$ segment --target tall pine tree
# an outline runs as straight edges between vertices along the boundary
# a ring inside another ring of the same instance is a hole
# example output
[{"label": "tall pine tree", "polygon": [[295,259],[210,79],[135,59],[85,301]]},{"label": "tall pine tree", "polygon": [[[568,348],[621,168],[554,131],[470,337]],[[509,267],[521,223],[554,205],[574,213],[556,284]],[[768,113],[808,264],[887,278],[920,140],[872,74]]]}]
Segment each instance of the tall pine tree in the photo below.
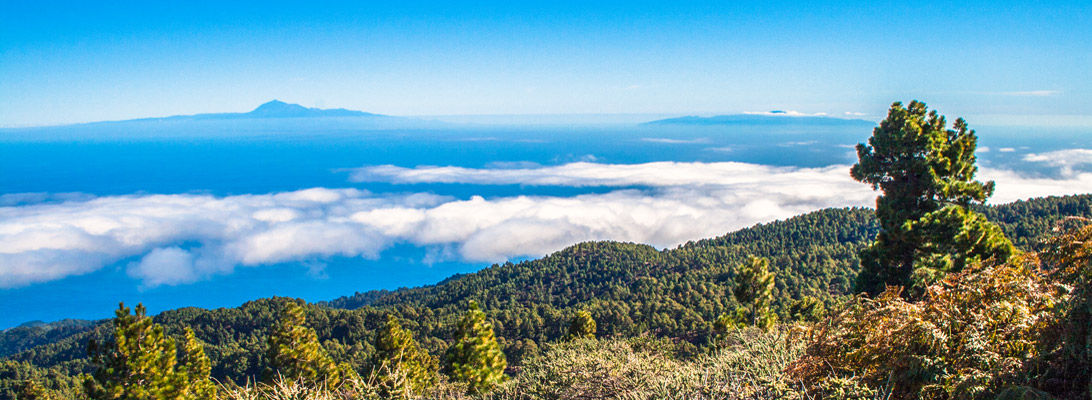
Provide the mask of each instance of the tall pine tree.
[{"label": "tall pine tree", "polygon": [[98,370],[84,382],[87,395],[94,399],[164,400],[169,399],[212,399],[216,391],[209,380],[208,359],[204,357],[203,348],[196,340],[191,330],[187,330],[187,341],[184,351],[184,363],[179,367],[177,357],[178,349],[174,340],[164,335],[163,327],[152,322],[142,304],[138,304],[134,313],[130,315],[130,309],[120,304],[114,320],[114,337],[101,345],[93,341],[87,345],[93,363],[99,365]]},{"label": "tall pine tree", "polygon": [[180,384],[188,394],[187,399],[214,399],[216,389],[209,377],[211,372],[211,363],[204,351],[204,347],[198,340],[193,330],[187,326],[185,330],[185,341],[183,345],[182,360],[183,365],[179,368]]},{"label": "tall pine tree", "polygon": [[773,324],[773,314],[769,312],[769,306],[772,300],[775,274],[768,271],[768,259],[751,256],[748,261],[738,266],[735,274],[733,294],[737,301],[748,310],[746,323],[753,326],[766,327]]},{"label": "tall pine tree", "polygon": [[877,295],[888,286],[910,287],[912,293],[950,272],[959,271],[968,263],[992,258],[1003,262],[1013,251],[1013,247],[997,227],[967,208],[971,205],[984,203],[994,190],[994,182],[976,182],[975,152],[977,137],[963,119],[957,119],[951,129],[947,128],[946,120],[935,111],[929,111],[924,103],[913,101],[905,108],[899,101],[892,105],[886,119],[875,128],[868,144],[857,144],[859,162],[851,168],[851,177],[884,192],[877,199],[877,214],[881,229],[874,243],[860,252],[861,270],[856,283],[856,291]]},{"label": "tall pine tree", "polygon": [[266,380],[271,381],[278,374],[286,379],[300,380],[312,385],[323,385],[330,388],[337,388],[346,380],[355,376],[355,372],[346,365],[338,365],[328,356],[326,351],[319,342],[315,330],[304,325],[306,321],[303,308],[292,301],[285,301],[276,325],[268,339],[268,356],[271,370],[266,372]]},{"label": "tall pine tree", "polygon": [[448,349],[445,362],[446,370],[453,380],[467,383],[469,393],[474,394],[485,393],[506,379],[504,371],[507,366],[506,358],[497,341],[491,324],[485,320],[485,316],[476,302],[471,301],[469,309],[462,319],[458,324],[453,344]]},{"label": "tall pine tree", "polygon": [[404,329],[393,315],[387,315],[386,323],[378,330],[375,342],[376,352],[372,361],[372,378],[379,387],[380,395],[385,398],[396,398],[403,399],[419,397],[425,389],[436,383],[437,361],[418,345],[408,330]]}]

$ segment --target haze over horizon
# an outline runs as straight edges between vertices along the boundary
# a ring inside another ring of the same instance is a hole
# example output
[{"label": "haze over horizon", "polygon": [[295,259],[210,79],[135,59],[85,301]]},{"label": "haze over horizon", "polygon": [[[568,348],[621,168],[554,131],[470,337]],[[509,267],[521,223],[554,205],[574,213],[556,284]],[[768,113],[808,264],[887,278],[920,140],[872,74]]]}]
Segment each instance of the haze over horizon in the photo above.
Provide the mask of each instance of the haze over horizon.
[{"label": "haze over horizon", "polygon": [[703,121],[716,123],[723,122],[725,118],[745,117],[750,118],[796,118],[805,117],[836,120],[853,120],[872,123],[858,113],[849,115],[807,114],[791,110],[750,111],[741,113],[718,115],[642,114],[493,114],[471,115],[403,116],[397,116],[371,113],[361,110],[350,110],[343,108],[327,108],[305,107],[301,105],[273,99],[245,112],[225,112],[158,116],[121,120],[108,120],[56,125],[0,127],[0,129],[9,128],[56,128],[61,129],[88,124],[142,122],[152,120],[175,120],[242,119],[291,118],[303,118],[386,117],[429,120],[439,122],[489,124],[513,126],[545,124],[551,123],[575,125],[588,124],[602,124],[625,125],[652,123],[694,124]]}]

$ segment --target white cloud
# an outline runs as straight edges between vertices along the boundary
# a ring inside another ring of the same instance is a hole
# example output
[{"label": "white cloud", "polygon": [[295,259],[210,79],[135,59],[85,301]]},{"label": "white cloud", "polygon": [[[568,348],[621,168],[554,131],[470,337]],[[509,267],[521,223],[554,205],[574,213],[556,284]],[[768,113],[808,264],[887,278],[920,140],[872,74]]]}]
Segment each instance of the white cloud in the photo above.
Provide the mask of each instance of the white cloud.
[{"label": "white cloud", "polygon": [[[600,240],[632,241],[665,247],[827,207],[871,206],[877,193],[848,177],[848,164],[819,168],[788,168],[739,163],[687,163],[665,162],[629,165],[580,163],[556,166],[500,169],[378,166],[354,170],[354,178],[397,183],[465,183],[483,185],[534,185],[617,187],[613,191],[565,197],[529,196],[457,199],[429,194],[376,195],[362,190],[317,188],[281,193],[218,197],[194,194],[113,196],[0,207],[0,287],[15,287],[88,273],[129,258],[138,260],[128,263],[127,272],[146,286],[181,284],[231,272],[234,268],[293,261],[306,263],[334,256],[374,258],[398,242],[427,248],[431,262],[452,257],[475,262],[498,262],[521,256],[541,256],[581,241]],[[1076,174],[1060,179],[1027,178],[1010,171],[982,168],[981,178],[998,181],[995,203],[1045,195],[1092,192],[1092,174]]]},{"label": "white cloud", "polygon": [[198,279],[194,265],[195,255],[178,247],[169,247],[165,248],[156,248],[146,255],[138,262],[130,265],[128,271],[129,275],[143,280],[146,285],[152,286],[167,284],[192,282]]},{"label": "white cloud", "polygon": [[[422,194],[394,197],[377,197],[360,190],[316,188],[279,194],[233,196],[220,198],[204,195],[169,195],[117,196],[0,208],[0,287],[13,287],[86,273],[125,258],[144,255],[140,261],[129,266],[129,273],[150,285],[190,282],[213,274],[229,272],[236,265],[256,265],[335,255],[374,257],[388,243],[389,237],[350,220],[352,212],[382,208],[396,203],[411,207],[433,206],[451,199],[438,196]],[[176,246],[181,243],[196,243],[193,249],[184,250]],[[181,256],[180,252],[192,253],[189,258]]]},{"label": "white cloud", "polygon": [[[866,186],[852,180],[848,175],[849,164],[817,168],[779,167],[733,162],[704,163],[655,162],[642,164],[606,164],[576,163],[548,167],[502,170],[453,167],[429,167],[407,168],[388,166],[367,167],[354,170],[352,177],[358,181],[378,181],[396,183],[457,183],[487,185],[506,185],[510,184],[585,187],[658,187],[657,197],[670,192],[665,188],[688,189],[708,194],[757,194],[781,203],[810,192],[817,198],[844,196],[846,201],[836,204],[840,206],[861,205],[853,201]],[[1092,193],[1092,173],[1065,173],[1060,179],[1031,177],[1009,170],[981,167],[978,179],[997,181],[997,189],[991,200],[995,204],[1042,196]],[[1064,168],[1081,163],[1092,163],[1092,150],[1068,150],[1024,157],[1030,161],[1052,160],[1050,165]]]},{"label": "white cloud", "polygon": [[1092,173],[1078,173],[1070,174],[1058,179],[1031,177],[1027,177],[1015,171],[986,168],[981,168],[977,179],[984,180],[992,180],[996,182],[995,192],[989,201],[993,204],[1000,204],[1037,197],[1056,195],[1067,195],[1092,193]]},{"label": "white cloud", "polygon": [[810,140],[806,141],[793,141],[780,143],[777,145],[781,147],[802,146],[811,146],[816,144],[819,142],[816,140]]},{"label": "white cloud", "polygon": [[703,163],[683,162],[656,162],[640,164],[603,164],[584,162],[578,162],[554,166],[535,168],[493,169],[479,169],[459,167],[426,167],[408,168],[389,165],[365,167],[352,170],[350,180],[358,182],[387,182],[401,184],[424,183],[455,183],[489,185],[502,185],[517,184],[534,186],[611,187],[638,186],[660,187],[679,186],[741,186],[758,187],[772,181],[810,182],[817,181],[826,183],[845,182],[848,178],[848,166],[841,165],[819,168],[778,167],[736,162]]},{"label": "white cloud", "polygon": [[1016,149],[1009,147],[1004,147],[997,150],[1000,152],[1006,152],[1004,153],[1011,152],[1015,152],[1016,150]]},{"label": "white cloud", "polygon": [[1052,152],[1027,154],[1023,158],[1025,161],[1042,163],[1050,166],[1063,168],[1066,171],[1070,171],[1073,167],[1081,165],[1092,165],[1092,149],[1067,149]]}]

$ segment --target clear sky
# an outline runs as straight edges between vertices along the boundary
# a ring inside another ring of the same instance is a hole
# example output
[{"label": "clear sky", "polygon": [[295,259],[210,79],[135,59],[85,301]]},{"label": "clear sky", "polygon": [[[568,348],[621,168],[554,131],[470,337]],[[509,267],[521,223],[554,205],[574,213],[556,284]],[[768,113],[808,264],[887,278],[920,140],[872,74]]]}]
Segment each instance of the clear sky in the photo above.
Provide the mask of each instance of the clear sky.
[{"label": "clear sky", "polygon": [[541,3],[373,2],[77,2],[7,0],[0,2],[0,126],[42,125],[207,112],[247,111],[273,98],[314,107],[347,108],[394,115],[657,113],[710,114],[779,109],[810,113],[882,115],[891,101],[920,99],[949,115],[977,116],[976,124],[1092,124],[1092,1],[886,2],[737,2],[678,4],[691,2],[545,2]]}]

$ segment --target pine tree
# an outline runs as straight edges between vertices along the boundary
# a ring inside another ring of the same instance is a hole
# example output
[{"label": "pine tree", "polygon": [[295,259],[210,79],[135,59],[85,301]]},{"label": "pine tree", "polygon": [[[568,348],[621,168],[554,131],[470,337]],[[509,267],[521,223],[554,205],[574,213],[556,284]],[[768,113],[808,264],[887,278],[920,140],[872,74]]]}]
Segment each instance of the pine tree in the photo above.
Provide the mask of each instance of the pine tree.
[{"label": "pine tree", "polygon": [[25,384],[17,397],[19,400],[51,400],[55,398],[43,387],[36,380],[28,380]]},{"label": "pine tree", "polygon": [[211,364],[193,330],[187,326],[185,330],[185,341],[183,347],[183,365],[179,369],[179,377],[187,399],[200,400],[214,400],[216,389],[209,377],[211,372]]},{"label": "pine tree", "polygon": [[281,311],[279,320],[268,340],[268,356],[272,370],[266,372],[266,381],[270,381],[278,374],[286,379],[300,380],[312,385],[320,385],[331,388],[339,387],[345,380],[355,376],[354,370],[346,366],[335,364],[318,341],[316,331],[304,325],[306,321],[303,308],[291,301],[285,301]]},{"label": "pine tree", "polygon": [[942,279],[947,273],[961,271],[967,265],[991,259],[998,262],[1006,261],[1016,250],[998,226],[990,222],[983,216],[963,206],[952,205],[926,215],[917,221],[907,223],[910,240],[918,244],[910,280],[911,294],[919,294],[920,289]]},{"label": "pine tree", "polygon": [[174,340],[165,336],[163,327],[152,322],[142,304],[138,304],[134,314],[130,314],[130,309],[120,304],[113,322],[115,328],[113,339],[101,345],[93,341],[89,342],[88,347],[92,362],[101,367],[89,378],[84,380],[85,390],[89,397],[96,399],[129,399],[138,400],[181,399],[211,399],[215,391],[209,379],[208,359],[204,357],[203,349],[193,336],[191,331],[187,332],[187,339],[185,364],[178,366],[177,354],[178,350]]},{"label": "pine tree", "polygon": [[769,311],[769,306],[773,296],[775,274],[768,271],[768,259],[751,256],[748,261],[737,267],[733,292],[735,299],[749,311],[747,315],[747,324],[754,326],[766,327],[772,324],[772,315]]},{"label": "pine tree", "polygon": [[376,352],[372,361],[373,376],[380,389],[380,395],[386,398],[416,398],[425,390],[436,383],[437,360],[420,347],[408,330],[404,329],[394,316],[388,314],[386,323],[377,332],[375,343]]},{"label": "pine tree", "polygon": [[742,309],[738,309],[735,315],[727,313],[721,315],[714,321],[713,328],[712,343],[714,347],[720,347],[726,340],[730,331],[741,328],[747,324],[741,323],[746,317],[741,314]]},{"label": "pine tree", "polygon": [[467,383],[469,393],[474,394],[485,393],[506,379],[504,371],[507,366],[506,358],[495,338],[493,329],[476,302],[471,301],[469,309],[458,325],[454,341],[447,351],[445,367],[447,371],[453,380]]},{"label": "pine tree", "polygon": [[793,301],[789,306],[788,313],[791,319],[804,322],[816,322],[823,319],[827,313],[824,304],[819,300],[810,296],[803,296],[801,299]]},{"label": "pine tree", "polygon": [[910,287],[913,292],[947,273],[961,270],[968,263],[992,258],[1003,262],[1013,251],[1013,247],[997,227],[968,209],[970,205],[984,203],[994,190],[994,183],[973,180],[977,170],[975,163],[976,136],[963,119],[957,119],[952,129],[947,129],[945,118],[928,109],[924,103],[913,101],[906,108],[897,102],[893,104],[886,119],[875,128],[868,144],[857,144],[858,161],[850,171],[853,178],[884,192],[877,199],[877,214],[881,229],[874,242],[860,253],[861,269],[855,285],[856,291],[877,295],[888,286]]},{"label": "pine tree", "polygon": [[594,339],[596,336],[597,326],[596,322],[592,317],[590,313],[584,310],[578,310],[570,322],[568,337],[572,339],[579,338],[590,338]]}]

